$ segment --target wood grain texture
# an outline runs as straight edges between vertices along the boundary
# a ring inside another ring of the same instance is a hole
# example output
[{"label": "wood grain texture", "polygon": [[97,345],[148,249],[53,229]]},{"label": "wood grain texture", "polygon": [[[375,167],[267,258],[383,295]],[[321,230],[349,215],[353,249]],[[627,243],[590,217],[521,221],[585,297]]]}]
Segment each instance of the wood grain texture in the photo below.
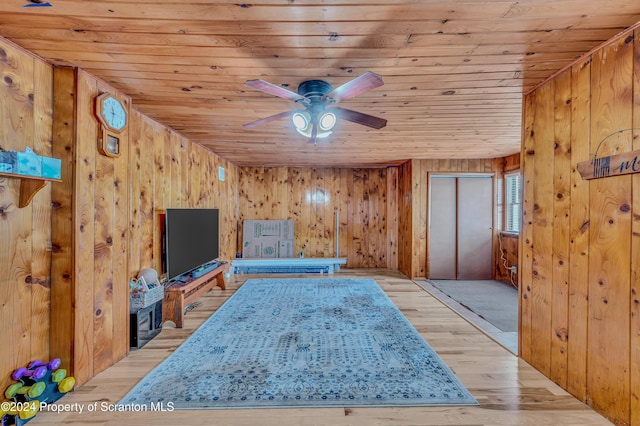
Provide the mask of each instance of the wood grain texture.
[{"label": "wood grain texture", "polygon": [[[568,425],[611,425],[607,421],[584,404],[569,395],[537,371],[489,338],[460,316],[397,271],[383,270],[359,270],[343,269],[333,277],[355,278],[360,277],[374,279],[480,403],[479,406],[454,407],[398,407],[356,408],[350,407],[234,410],[190,410],[188,415],[179,410],[172,412],[68,412],[64,413],[40,412],[36,421],[47,424],[149,425],[198,425],[207,424],[284,426],[307,424],[313,419],[313,424],[365,426],[374,425],[536,425],[545,426]],[[132,386],[172,353],[249,278],[268,278],[270,275],[233,275],[226,283],[226,290],[214,289],[199,299],[201,305],[186,314],[183,329],[177,329],[167,325],[156,338],[94,379],[82,389],[65,396],[65,403],[88,404],[98,400],[114,403],[120,400]],[[318,278],[315,274],[301,277]]]},{"label": "wood grain texture", "polygon": [[[632,98],[638,86],[637,55],[634,63],[631,45],[637,53],[638,41],[625,35],[616,45],[594,55],[597,65],[592,67],[591,57],[571,69],[571,117],[565,113],[567,96],[559,96],[559,87],[566,89],[566,75],[553,81],[553,97],[550,93],[537,100],[537,93],[546,91],[543,87],[525,99],[523,162],[525,223],[523,227],[519,266],[522,272],[521,311],[523,322],[521,329],[522,357],[529,363],[534,356],[536,365],[549,374],[556,374],[560,382],[564,382],[562,344],[554,343],[556,324],[563,324],[563,307],[568,306],[567,374],[566,379],[568,390],[584,399],[618,423],[627,423],[637,417],[637,318],[635,314],[635,286],[637,282],[638,235],[637,216],[638,180],[636,176],[590,184],[580,180],[573,168],[576,162],[586,160],[604,136],[622,127],[637,127],[637,94]],[[225,258],[231,258],[238,248],[239,198],[241,185],[240,168],[216,155],[189,145],[205,135],[220,146],[220,154],[232,156],[234,152],[250,153],[247,162],[259,157],[264,161],[294,161],[296,156],[310,163],[301,167],[273,168],[269,177],[254,170],[246,176],[256,176],[245,193],[247,212],[257,211],[275,215],[282,215],[283,198],[295,184],[335,196],[333,208],[348,214],[341,214],[341,224],[353,214],[368,224],[368,228],[354,229],[346,222],[346,232],[341,232],[340,245],[353,243],[354,236],[358,239],[360,251],[356,259],[367,265],[390,262],[390,258],[383,259],[381,253],[386,253],[389,236],[389,214],[382,215],[377,207],[391,208],[388,169],[386,182],[379,185],[381,169],[363,168],[338,169],[319,167],[312,154],[322,155],[330,162],[349,160],[372,161],[365,153],[349,144],[350,140],[333,139],[331,147],[345,147],[341,154],[321,146],[313,148],[296,144],[287,155],[273,156],[271,142],[275,145],[286,142],[287,138],[279,138],[277,132],[266,130],[260,133],[258,144],[232,129],[238,124],[222,105],[242,99],[243,118],[249,113],[257,115],[276,107],[271,100],[256,95],[249,98],[239,91],[225,100],[221,95],[213,100],[209,94],[221,94],[236,84],[240,74],[259,71],[259,64],[246,63],[226,76],[223,67],[212,69],[208,58],[198,58],[204,62],[200,65],[174,64],[157,65],[160,55],[152,58],[165,77],[196,72],[213,72],[222,86],[216,88],[183,86],[190,90],[181,90],[178,84],[166,84],[166,79],[159,80],[157,94],[171,94],[172,99],[200,95],[198,99],[190,100],[181,113],[183,134],[163,126],[144,114],[139,115],[138,135],[129,134],[132,149],[138,144],[146,150],[131,154],[130,165],[139,160],[148,164],[149,149],[153,146],[153,173],[140,170],[136,187],[139,194],[142,185],[153,192],[153,200],[132,193],[128,181],[118,180],[118,176],[124,176],[124,169],[114,164],[112,185],[120,185],[128,191],[126,195],[115,189],[109,197],[106,188],[97,188],[109,166],[96,163],[95,136],[91,102],[99,83],[95,76],[81,72],[76,86],[68,86],[71,71],[60,70],[61,81],[54,82],[56,97],[53,101],[56,111],[70,120],[64,123],[53,121],[55,137],[52,149],[63,159],[63,174],[71,173],[69,182],[53,185],[51,198],[53,202],[52,249],[61,255],[51,255],[52,280],[69,298],[63,302],[55,292],[51,297],[51,308],[81,306],[76,315],[68,324],[70,333],[78,344],[73,348],[79,355],[74,360],[78,381],[84,382],[95,373],[94,360],[102,369],[106,349],[101,347],[97,358],[94,335],[96,322],[95,297],[99,295],[102,304],[108,287],[107,266],[95,265],[97,241],[106,241],[104,223],[96,224],[96,207],[112,210],[113,232],[118,231],[120,215],[135,217],[129,212],[143,203],[145,213],[151,210],[154,217],[157,208],[169,205],[181,206],[202,205],[220,206],[224,210],[222,221],[225,231],[221,241]],[[459,82],[461,90],[456,96],[440,94],[435,86],[427,87],[426,95],[405,107],[395,99],[388,108],[403,108],[413,118],[412,123],[438,122],[426,133],[406,137],[410,146],[434,157],[427,159],[416,159],[402,163],[411,150],[402,151],[399,144],[392,147],[404,156],[398,162],[398,248],[398,267],[409,276],[419,276],[426,267],[429,249],[420,242],[425,238],[427,202],[418,198],[429,192],[422,182],[427,173],[440,171],[467,172],[478,170],[489,172],[496,170],[496,160],[477,158],[469,150],[464,158],[438,159],[447,152],[438,150],[434,140],[444,140],[456,119],[453,112],[469,102],[503,115],[496,123],[516,128],[512,108],[520,109],[520,101],[511,94],[522,90],[516,83],[488,92],[482,86],[466,87]],[[47,190],[38,194],[34,204],[27,208],[18,210],[15,205],[19,182],[13,179],[2,179],[0,192],[2,249],[0,266],[1,294],[4,305],[1,315],[4,324],[12,324],[3,334],[12,345],[10,353],[0,361],[0,368],[7,371],[27,362],[34,353],[43,353],[48,343],[40,341],[45,325],[37,329],[33,326],[35,315],[44,316],[45,299],[34,300],[34,297],[46,297],[33,281],[34,277],[43,283],[47,260],[41,254],[42,247],[34,242],[46,240],[47,231],[40,227],[46,207]],[[42,146],[47,131],[47,105],[39,105],[38,91],[46,88],[47,67],[34,64],[37,60],[3,40],[0,58],[4,83],[0,88],[0,114],[5,124],[0,128],[1,146],[6,149],[22,149],[24,145],[36,141]],[[314,252],[326,252],[332,241],[333,223],[326,219],[333,211],[327,205],[305,208],[306,195],[299,190],[296,197],[286,201],[287,206],[295,206],[285,212],[299,215],[307,226],[302,233],[301,246]],[[353,104],[354,108],[365,107],[371,103],[418,93],[407,87],[408,79],[417,81],[417,85],[428,85],[432,77],[428,70],[405,66],[401,69],[412,76],[390,80],[384,91]],[[123,268],[130,277],[134,275],[140,267],[158,263],[157,230],[143,231],[133,226],[129,239],[139,238],[138,257]],[[117,62],[123,59],[138,60],[138,68],[149,56],[133,54],[98,52],[82,52],[78,49],[79,60],[86,61],[92,56],[116,61],[100,63],[103,68],[123,72]],[[144,77],[109,74],[109,80],[124,77],[122,87],[135,87],[140,90],[133,94],[139,101],[140,111],[147,107],[157,119],[161,112],[155,109],[148,96],[140,93],[150,87],[143,84]],[[555,10],[552,3],[547,3],[536,12],[520,5],[510,13],[520,12],[540,29],[531,33],[548,40],[556,34],[543,32],[548,19],[543,14]],[[538,63],[530,62],[531,68],[525,71],[501,64],[485,73],[498,80],[504,78],[508,68],[529,84],[541,76]],[[215,105],[216,117],[206,116],[207,120],[217,126],[216,133],[196,132],[193,140],[185,138],[186,131],[196,127],[205,114],[198,114],[204,109],[207,113],[211,108],[197,107],[202,98]],[[486,135],[495,136],[484,127],[496,130],[498,125],[483,126],[484,138],[471,133],[461,133],[468,141],[488,147],[491,156],[498,155],[502,145]],[[92,31],[64,31],[64,37],[56,39],[49,34],[37,37],[47,43],[42,51],[60,52],[61,38],[93,37]],[[592,34],[595,23],[620,29],[620,18],[610,15],[600,21],[588,16],[581,18],[577,27],[587,28],[584,34]],[[565,233],[556,221],[561,222],[567,205],[557,199],[557,194],[566,191],[564,180],[571,174],[569,231]],[[615,152],[638,148],[630,133],[619,140],[611,141],[603,152]],[[562,291],[566,273],[554,270],[557,261],[565,255],[569,239],[569,292]],[[369,134],[365,137],[379,149],[390,151],[390,140],[400,139],[400,135],[378,139]],[[383,47],[370,48],[382,60],[397,59],[397,48]],[[482,110],[477,114],[469,114],[468,125],[477,128],[487,119]],[[97,43],[86,41],[71,46],[86,49],[107,46],[109,42],[103,39]],[[448,72],[461,71],[454,74],[469,74],[475,65],[448,65]],[[111,298],[112,328],[116,328],[115,300],[124,297],[114,288]],[[294,70],[288,69],[284,81],[299,79],[309,72],[304,69]],[[266,179],[276,185],[275,199],[263,200],[261,194],[270,191],[264,183]],[[67,22],[66,28],[76,27],[77,21],[70,24],[67,16],[49,17],[52,23],[42,26],[50,29],[54,22]],[[123,335],[111,334],[119,343],[113,345],[112,361],[122,349]],[[227,180],[222,183],[215,179],[218,164],[227,169]],[[336,82],[351,79],[349,69],[336,71]],[[485,45],[474,44],[478,52],[505,47],[501,44]],[[523,414],[530,423],[538,419],[539,412],[532,406],[528,413]],[[586,45],[565,43],[558,39],[551,45],[560,49]],[[417,48],[409,46],[405,52],[418,53],[426,48],[428,38],[418,41],[424,45]],[[26,14],[2,10],[3,16],[24,20]],[[567,132],[566,121],[570,121],[571,146],[567,147],[562,144]],[[131,198],[131,206],[120,213],[120,201]],[[216,52],[230,54],[243,49],[220,47]],[[112,23],[110,15],[99,20],[103,30]],[[530,48],[532,43],[525,42],[509,45],[515,49]],[[114,245],[111,250],[111,264],[113,269],[122,262],[114,258]],[[445,69],[418,55],[417,60],[428,62],[430,68]],[[310,226],[313,215],[324,218],[316,227]],[[297,51],[321,53],[326,47],[312,48]],[[60,330],[51,323],[51,343]],[[253,50],[269,57],[270,48],[257,48]],[[554,18],[553,22],[571,25],[573,20]],[[534,278],[534,272],[546,271],[545,280]],[[443,349],[457,351],[455,343],[446,343]],[[545,210],[540,213],[535,206],[539,197]],[[536,386],[540,383],[539,375],[528,379]],[[203,192],[204,177],[208,176],[210,186]],[[549,321],[531,320],[549,314]],[[282,50],[292,58],[296,49]],[[151,246],[145,246],[148,236],[155,240]],[[532,400],[541,397],[529,388]],[[158,24],[148,19],[144,25],[148,27]],[[572,157],[568,165],[564,157],[569,151]],[[113,236],[111,244],[127,244],[123,239],[118,243]],[[366,231],[370,227],[378,232],[370,236]],[[131,42],[135,49],[150,50]],[[70,279],[74,285],[71,289],[64,286]],[[453,25],[440,22],[434,21],[434,26]],[[58,234],[67,236],[66,240],[53,238]],[[77,133],[69,133],[68,127],[78,128]],[[54,356],[53,344],[49,343],[49,353]],[[389,109],[387,116],[401,115]],[[111,206],[95,195],[111,200]],[[114,271],[112,282],[121,280]],[[442,45],[441,49],[453,50],[453,46]],[[375,247],[370,250],[362,245],[370,243]],[[491,37],[491,31],[484,31],[483,37]],[[354,193],[359,194],[355,203],[351,202]],[[379,235],[387,235],[383,245]],[[73,205],[67,205],[70,198],[74,196]],[[297,174],[288,174],[291,169],[298,170]],[[552,394],[558,395],[559,389],[553,388]],[[348,185],[336,185],[336,179]],[[30,22],[19,26],[26,27],[34,25]],[[461,412],[446,413],[455,417]],[[391,38],[389,42],[398,42],[399,38]],[[113,31],[102,31],[104,37]],[[206,155],[207,161],[202,160],[199,155]],[[453,40],[460,35],[449,34]],[[320,43],[318,39],[304,42]],[[141,225],[140,218],[132,224]],[[506,135],[517,141],[518,136]],[[520,403],[519,395],[512,400]],[[174,45],[166,48],[175,52]],[[573,9],[580,9],[574,1]],[[205,26],[193,24],[202,30]],[[362,48],[362,54],[371,53]],[[56,99],[62,93],[60,104]],[[548,344],[546,348],[533,347]],[[396,31],[407,23],[395,27]],[[150,81],[158,74],[153,72]],[[566,36],[570,31],[561,31]],[[93,60],[92,65],[101,62]],[[74,256],[68,256],[69,249]],[[39,22],[49,22],[39,18]]]},{"label": "wood grain texture", "polygon": [[75,281],[75,248],[73,236],[75,231],[73,194],[76,144],[75,142],[76,70],[70,68],[58,67],[53,70],[54,112],[52,154],[61,160],[61,170],[62,182],[52,186],[52,195],[51,238],[52,242],[51,279],[52,283],[51,294],[51,312],[49,344],[51,353],[62,360],[61,367],[70,372],[75,368],[72,350],[69,343],[75,336],[74,331]]},{"label": "wood grain texture", "polygon": [[[32,200],[32,251],[33,255],[30,284],[32,293],[31,320],[31,359],[50,359],[49,353],[50,317],[51,262],[51,213],[52,207],[51,188],[54,184],[47,184]],[[34,60],[33,107],[34,132],[33,137],[33,148],[39,155],[52,157],[53,89],[53,75],[51,67],[42,61]]]},{"label": "wood grain texture", "polygon": [[398,168],[399,195],[398,209],[399,267],[402,272],[412,277],[426,277],[428,269],[428,230],[429,226],[428,213],[428,196],[429,192],[428,177],[429,173],[494,173],[502,169],[503,159],[473,159],[469,160],[449,159],[438,159],[436,160],[411,160]]},{"label": "wood grain texture", "polygon": [[534,304],[532,297],[533,265],[533,220],[535,200],[533,196],[535,173],[535,137],[534,125],[537,118],[536,99],[538,95],[537,92],[532,92],[524,99],[522,137],[523,143],[521,156],[522,216],[522,226],[520,233],[519,259],[518,263],[520,272],[519,299],[519,312],[518,347],[519,355],[525,360],[531,360],[532,340],[533,335],[532,326],[531,311]]},{"label": "wood grain texture", "polygon": [[[72,237],[75,245],[74,252],[76,257],[74,277],[74,296],[75,300],[74,315],[71,319],[74,325],[74,330],[72,338],[74,366],[72,370],[78,384],[82,384],[94,376],[94,293],[95,273],[94,264],[95,232],[96,163],[97,125],[92,115],[93,107],[93,96],[97,95],[97,82],[91,75],[81,71],[78,75],[77,83],[76,132],[76,166],[73,198],[74,206],[74,219],[75,228]],[[79,140],[92,141],[96,142],[80,144]]]},{"label": "wood grain texture", "polygon": [[[12,381],[7,373],[30,362],[33,356],[49,356],[49,323],[48,318],[50,298],[50,250],[51,228],[47,222],[50,210],[51,196],[50,183],[38,193],[31,204],[19,209],[20,185],[21,179],[3,176],[0,180],[0,280],[0,322],[5,325],[0,332],[0,339],[7,344],[7,351],[0,359],[0,371],[5,373],[0,380],[3,389]],[[38,154],[51,155],[52,70],[40,60],[33,57],[11,43],[0,41],[0,77],[3,83],[0,87],[0,146],[3,150],[23,151],[29,146]]]},{"label": "wood grain texture", "polygon": [[636,424],[637,380],[636,315],[634,232],[635,175],[616,176],[588,181],[581,178],[576,164],[589,160],[596,152],[601,156],[630,152],[637,147],[633,131],[618,132],[636,126],[637,97],[634,91],[638,81],[637,61],[634,57],[638,41],[627,32],[526,96],[523,122],[524,220],[521,238],[520,351],[522,357],[577,397],[585,401],[616,424]]},{"label": "wood grain texture", "polygon": [[553,189],[552,274],[551,315],[551,346],[550,377],[563,388],[567,388],[567,351],[568,329],[569,256],[569,241],[568,234],[570,222],[570,185],[571,141],[570,135],[571,127],[571,73],[564,73],[555,80],[554,119]]},{"label": "wood grain texture", "polygon": [[576,168],[576,164],[590,157],[590,133],[591,125],[590,104],[591,98],[590,65],[591,61],[587,60],[574,66],[571,71],[572,75],[571,156],[571,210],[569,236],[570,250],[569,313],[568,367],[567,378],[567,390],[582,401],[586,401],[587,353],[587,335],[588,321],[585,321],[585,314],[588,310],[589,244],[590,225],[589,218],[589,183],[583,180]]},{"label": "wood grain texture", "polygon": [[[347,259],[347,267],[388,268],[387,252],[389,243],[388,220],[388,169],[260,168],[240,168],[240,187],[239,198],[240,224],[245,220],[294,220],[294,255],[303,252],[306,257],[335,257],[336,212],[339,212],[339,253]],[[242,252],[240,244],[237,251]]]},{"label": "wood grain texture", "polygon": [[[617,422],[629,422],[629,362],[630,350],[629,341],[630,293],[631,177],[627,175],[595,180],[590,186],[589,318],[587,379],[589,400],[597,410],[606,410],[610,418]],[[632,84],[633,44],[622,38],[595,54],[592,61],[591,82],[592,89],[591,96],[591,152],[596,152],[596,147],[612,130],[630,128],[632,124]],[[607,140],[599,149],[600,155],[609,155],[620,152],[626,152],[632,149],[631,136],[628,132]]]},{"label": "wood grain texture", "polygon": [[[138,218],[139,225],[133,227],[130,239],[134,247],[139,247],[139,254],[132,253],[132,259],[140,258],[137,262],[133,262],[129,271],[130,277],[135,277],[140,269],[148,267],[161,271],[161,242],[158,212],[170,208],[220,208],[221,230],[220,234],[221,260],[235,258],[237,237],[235,200],[238,180],[237,170],[233,164],[221,159],[211,152],[187,140],[132,108],[130,133],[137,129],[141,133],[130,136],[138,143],[132,147],[134,154],[140,149],[140,183],[131,198],[131,214]],[[218,181],[218,166],[225,167],[225,182]],[[190,183],[192,179],[201,183],[195,186]],[[210,176],[206,181],[200,176]]]},{"label": "wood grain texture", "polygon": [[411,171],[412,163],[409,160],[398,167],[398,262],[398,269],[407,276],[412,276],[413,272],[410,260],[412,258],[411,253],[411,246],[413,238],[412,207],[411,200],[412,202]]},{"label": "wood grain texture", "polygon": [[532,340],[536,342],[531,346],[531,361],[532,365],[547,375],[550,375],[550,358],[551,328],[553,272],[552,256],[553,214],[553,171],[554,145],[549,143],[545,144],[537,142],[554,140],[554,85],[548,85],[538,89],[536,99],[536,121],[533,129],[535,136],[536,149],[535,153],[536,159],[534,167],[535,181],[533,188],[533,226],[532,239],[535,250],[533,257],[531,297],[534,302],[531,308]]},{"label": "wood grain texture", "polygon": [[[631,317],[630,366],[631,364],[630,375],[630,424],[640,424],[640,370],[634,366],[640,365],[640,250],[640,174],[632,177],[632,225],[631,248]],[[633,134],[633,150],[640,150],[640,133],[637,129],[640,128],[640,83],[640,42],[640,31],[635,31],[633,78],[634,83],[633,104],[633,126],[636,130]]]},{"label": "wood grain texture", "polygon": [[165,296],[163,300],[163,304],[162,321],[172,321],[176,328],[182,328],[184,323],[185,309],[186,306],[195,302],[214,287],[218,286],[221,290],[225,290],[224,273],[228,266],[225,265],[221,265],[216,268],[187,283],[174,284],[166,289]]},{"label": "wood grain texture", "polygon": [[518,267],[519,238],[519,234],[507,233],[502,233],[495,239],[499,239],[495,245],[496,247],[495,260],[495,279],[501,280],[518,287],[518,268],[514,274],[507,268],[514,265]]},{"label": "wood grain texture", "polygon": [[386,214],[387,228],[387,237],[386,241],[387,245],[387,250],[388,268],[394,269],[398,269],[398,216],[399,196],[398,167],[392,167],[387,169],[387,186],[386,190],[387,204]]},{"label": "wood grain texture", "polygon": [[95,176],[96,180],[94,210],[95,231],[94,250],[94,317],[93,321],[94,335],[93,349],[94,369],[96,373],[102,371],[112,364],[111,349],[118,336],[114,336],[113,323],[113,291],[114,285],[113,244],[115,205],[113,190],[115,174],[115,159],[98,154],[95,160]]},{"label": "wood grain texture", "polygon": [[[370,0],[347,3],[312,0],[294,4],[275,0],[247,5],[227,1],[210,4],[199,0],[157,2],[161,5],[150,10],[148,0],[119,1],[109,8],[81,0],[65,0],[54,9],[22,9],[12,4],[0,4],[1,35],[57,65],[81,67],[129,96],[140,111],[239,166],[281,167],[362,168],[397,166],[410,159],[462,159],[464,170],[471,159],[498,158],[519,152],[522,94],[579,56],[640,20],[640,6],[634,0],[610,0],[605,8],[597,0],[536,0],[531,2],[481,1],[454,3],[443,0],[397,2]],[[293,131],[287,120],[279,120],[254,129],[243,129],[242,124],[296,108],[295,103],[244,87],[245,80],[260,78],[295,91],[300,82],[320,77],[335,87],[371,70],[383,76],[385,85],[343,102],[344,107],[387,119],[387,126],[377,131],[343,120],[330,138],[313,147]],[[187,186],[184,200],[198,196]]]},{"label": "wood grain texture", "polygon": [[[129,108],[129,99],[88,73],[60,70],[56,75],[56,108],[62,121],[56,123],[56,151],[64,161],[63,173],[70,178],[55,194],[56,198],[65,198],[53,212],[57,248],[61,256],[54,256],[53,273],[56,284],[51,339],[59,341],[53,345],[70,368],[80,385],[125,356],[128,351],[128,283],[144,266],[161,269],[160,238],[157,212],[168,207],[217,207],[222,210],[221,257],[230,259],[235,252],[236,233],[235,188],[237,177],[235,166],[218,158],[211,152],[192,143],[181,136],[131,109],[129,129],[122,134],[124,150],[118,158],[105,157],[96,153],[98,125],[93,115],[94,97],[104,91],[113,92]],[[213,164],[223,165],[228,169],[226,182],[210,182],[210,192],[203,192],[188,181],[199,176],[214,176]],[[190,159],[187,152],[195,153]]]}]

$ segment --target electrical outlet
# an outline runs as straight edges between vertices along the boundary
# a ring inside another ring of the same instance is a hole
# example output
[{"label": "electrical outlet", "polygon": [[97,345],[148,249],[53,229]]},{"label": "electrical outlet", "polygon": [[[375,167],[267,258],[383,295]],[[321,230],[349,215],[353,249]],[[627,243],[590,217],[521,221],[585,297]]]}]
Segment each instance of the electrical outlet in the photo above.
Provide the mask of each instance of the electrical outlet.
[{"label": "electrical outlet", "polygon": [[515,265],[511,266],[510,271],[515,274],[516,272],[517,274],[517,267],[518,266]]}]

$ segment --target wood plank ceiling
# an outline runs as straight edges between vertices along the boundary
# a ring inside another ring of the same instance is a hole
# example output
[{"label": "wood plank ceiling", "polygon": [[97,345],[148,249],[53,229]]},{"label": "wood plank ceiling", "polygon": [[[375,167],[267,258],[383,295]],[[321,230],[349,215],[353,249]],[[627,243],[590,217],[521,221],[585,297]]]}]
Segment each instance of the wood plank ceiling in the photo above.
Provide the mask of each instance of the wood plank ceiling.
[{"label": "wood plank ceiling", "polygon": [[[130,95],[135,108],[241,166],[296,166],[371,167],[398,164],[407,159],[500,157],[520,151],[521,102],[523,93],[587,51],[640,20],[639,0],[349,0],[259,0],[254,3],[205,0],[49,0],[50,7],[21,7],[37,0],[3,0],[0,4],[0,34],[54,64],[79,66]],[[340,119],[333,136],[314,145],[295,132],[288,118],[247,130],[242,124],[298,107],[293,102],[244,87],[246,79],[262,79],[296,92],[299,83],[308,79],[322,79],[336,87],[367,71],[382,75],[385,85],[340,103],[343,107],[387,119],[389,124],[379,131]]]}]

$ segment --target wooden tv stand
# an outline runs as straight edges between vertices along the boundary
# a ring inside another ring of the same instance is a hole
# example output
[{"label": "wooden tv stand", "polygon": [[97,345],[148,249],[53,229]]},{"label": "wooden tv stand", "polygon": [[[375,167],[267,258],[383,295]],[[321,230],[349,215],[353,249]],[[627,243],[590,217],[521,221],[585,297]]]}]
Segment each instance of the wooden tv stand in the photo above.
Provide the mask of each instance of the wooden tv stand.
[{"label": "wooden tv stand", "polygon": [[189,282],[179,282],[170,286],[166,287],[163,302],[163,323],[166,321],[173,321],[177,328],[182,328],[184,323],[184,312],[185,306],[195,301],[210,290],[217,285],[223,290],[226,288],[224,280],[224,269],[227,264],[223,263],[214,269],[195,279],[189,278]]}]

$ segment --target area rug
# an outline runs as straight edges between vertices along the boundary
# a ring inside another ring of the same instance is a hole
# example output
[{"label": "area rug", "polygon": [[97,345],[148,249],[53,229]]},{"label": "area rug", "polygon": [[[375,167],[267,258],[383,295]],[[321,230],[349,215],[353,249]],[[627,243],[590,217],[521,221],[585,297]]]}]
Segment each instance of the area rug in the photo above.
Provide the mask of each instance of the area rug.
[{"label": "area rug", "polygon": [[475,399],[380,288],[373,279],[315,279],[250,279],[171,355],[137,384],[119,403],[124,406],[171,404],[177,409],[310,407],[478,405]]}]

